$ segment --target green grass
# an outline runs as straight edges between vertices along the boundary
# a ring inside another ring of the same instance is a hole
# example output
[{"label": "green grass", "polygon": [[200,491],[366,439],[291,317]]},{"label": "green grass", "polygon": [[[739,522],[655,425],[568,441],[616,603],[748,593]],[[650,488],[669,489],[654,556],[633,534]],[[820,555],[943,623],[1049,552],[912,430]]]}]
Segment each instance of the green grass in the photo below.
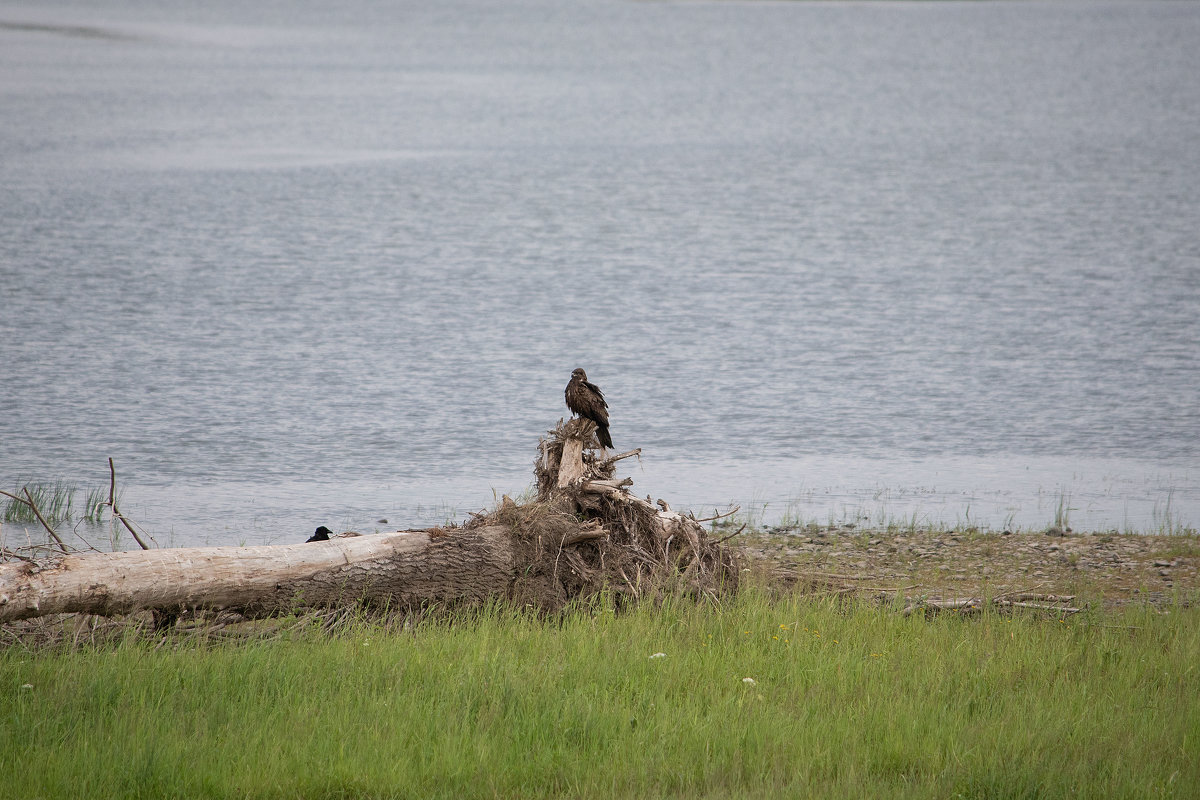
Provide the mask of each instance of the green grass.
[{"label": "green grass", "polygon": [[752,591],[722,608],[678,604],[620,615],[576,613],[550,622],[504,608],[403,630],[359,621],[336,636],[301,627],[273,640],[233,643],[132,639],[104,648],[0,651],[0,797],[339,797],[923,797],[1022,798],[1087,797],[1194,797],[1200,784],[1200,610],[1136,608],[1061,621],[1034,617],[904,618],[892,609],[799,598],[771,601]]},{"label": "green grass", "polygon": [[[24,498],[24,489],[28,490],[43,517],[54,526],[71,522],[74,517],[77,486],[62,479],[51,481],[32,481],[16,485],[9,493]],[[90,524],[99,524],[102,520],[103,508],[101,504],[108,500],[109,486],[88,488],[78,519]],[[24,502],[0,495],[0,521],[6,522],[39,524],[32,509]]]},{"label": "green grass", "polygon": [[1172,509],[1174,489],[1170,489],[1168,493],[1164,504],[1160,505],[1159,501],[1155,502],[1152,514],[1154,525],[1152,532],[1164,535],[1185,535],[1189,533],[1195,533],[1194,529],[1188,527]]},{"label": "green grass", "polygon": [[1060,531],[1065,531],[1070,529],[1070,511],[1073,510],[1070,506],[1070,494],[1060,491],[1059,499],[1051,529],[1056,529]]},{"label": "green grass", "polygon": [[[76,487],[60,479],[52,482],[28,482],[15,487],[10,493],[25,498],[24,489],[28,491],[38,509],[46,520],[53,525],[70,519]],[[2,517],[4,522],[37,523],[37,518],[33,510],[24,502],[5,496]]]},{"label": "green grass", "polygon": [[[81,520],[94,525],[102,523],[105,505],[108,501],[109,493],[109,487],[92,487],[87,493],[83,510],[81,514]],[[118,503],[122,493],[118,492]]]}]

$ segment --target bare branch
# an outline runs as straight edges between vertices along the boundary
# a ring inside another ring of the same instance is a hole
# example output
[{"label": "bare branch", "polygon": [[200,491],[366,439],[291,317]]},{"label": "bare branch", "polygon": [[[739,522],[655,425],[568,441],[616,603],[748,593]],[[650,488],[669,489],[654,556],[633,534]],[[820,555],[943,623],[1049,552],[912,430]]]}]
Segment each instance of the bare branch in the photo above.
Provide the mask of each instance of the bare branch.
[{"label": "bare branch", "polygon": [[120,520],[125,527],[144,551],[150,549],[141,538],[130,523],[119,511],[116,505],[115,498],[115,469],[113,460],[110,456],[108,460],[110,468],[110,496],[108,504],[114,517]]},{"label": "bare branch", "polygon": [[707,522],[729,517],[737,513],[740,509],[740,505],[725,513],[706,518],[695,520],[697,522]]},{"label": "bare branch", "polygon": [[641,448],[636,448],[636,449],[628,451],[602,459],[599,463],[603,465],[611,464],[623,459],[634,456],[640,456],[641,452]]},{"label": "bare branch", "polygon": [[23,491],[27,499],[25,502],[31,509],[38,520],[43,526],[58,545],[64,554],[69,552],[62,540],[46,521],[37,507],[27,487],[23,487]]}]

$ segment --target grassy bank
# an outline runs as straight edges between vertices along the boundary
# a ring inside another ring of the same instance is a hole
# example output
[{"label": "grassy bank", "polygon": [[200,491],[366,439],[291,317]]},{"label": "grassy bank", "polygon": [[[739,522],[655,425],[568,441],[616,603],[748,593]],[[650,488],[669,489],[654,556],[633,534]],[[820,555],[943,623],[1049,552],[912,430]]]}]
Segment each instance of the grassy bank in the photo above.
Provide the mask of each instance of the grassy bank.
[{"label": "grassy bank", "polygon": [[794,597],[774,601],[753,592],[721,609],[682,605],[620,616],[577,614],[549,624],[506,609],[402,631],[363,621],[333,635],[296,628],[275,639],[233,643],[134,639],[103,649],[0,650],[0,795],[7,797],[775,797],[1130,797],[1193,796],[1200,783],[1200,610],[1135,607],[1060,620],[1032,617],[906,618],[891,610]]}]

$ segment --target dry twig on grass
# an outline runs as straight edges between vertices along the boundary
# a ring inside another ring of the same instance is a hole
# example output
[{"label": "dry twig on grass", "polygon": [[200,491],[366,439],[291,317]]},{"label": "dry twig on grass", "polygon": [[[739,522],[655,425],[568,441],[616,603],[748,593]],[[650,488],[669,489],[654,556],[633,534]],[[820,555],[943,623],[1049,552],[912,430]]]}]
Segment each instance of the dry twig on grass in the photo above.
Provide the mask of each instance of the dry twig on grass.
[{"label": "dry twig on grass", "polygon": [[[924,598],[909,602],[902,613],[907,616],[917,612],[923,612],[928,615],[944,611],[956,611],[962,613],[976,613],[989,606],[998,610],[1008,610],[1014,608],[1019,608],[1065,614],[1079,613],[1082,609],[1065,605],[1073,600],[1075,596],[1039,595],[1022,595],[1028,599],[1019,601],[999,598],[966,598],[949,600]],[[1043,602],[1029,602],[1036,599]]]}]

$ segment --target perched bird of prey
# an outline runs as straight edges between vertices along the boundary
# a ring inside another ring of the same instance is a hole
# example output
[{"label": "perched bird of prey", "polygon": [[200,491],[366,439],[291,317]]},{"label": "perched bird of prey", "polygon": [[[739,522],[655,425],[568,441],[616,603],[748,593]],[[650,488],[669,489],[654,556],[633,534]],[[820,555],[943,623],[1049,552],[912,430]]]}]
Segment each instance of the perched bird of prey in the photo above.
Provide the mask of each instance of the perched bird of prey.
[{"label": "perched bird of prey", "polygon": [[330,537],[331,531],[324,526],[321,526],[316,529],[314,533],[306,542],[327,541]]},{"label": "perched bird of prey", "polygon": [[613,444],[608,428],[608,407],[601,391],[596,385],[588,381],[585,371],[581,368],[575,368],[564,392],[566,404],[571,411],[580,417],[593,421],[597,427],[597,436],[602,447],[612,448]]}]

